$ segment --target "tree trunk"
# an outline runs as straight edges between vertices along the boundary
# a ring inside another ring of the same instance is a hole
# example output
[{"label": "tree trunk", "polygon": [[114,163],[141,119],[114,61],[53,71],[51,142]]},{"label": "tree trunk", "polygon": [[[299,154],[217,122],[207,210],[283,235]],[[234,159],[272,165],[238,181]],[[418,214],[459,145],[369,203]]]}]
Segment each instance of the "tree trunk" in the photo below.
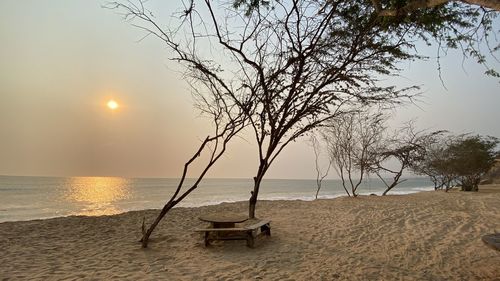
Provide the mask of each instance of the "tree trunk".
[{"label": "tree trunk", "polygon": [[277,147],[280,139],[276,136],[271,136],[269,141],[272,142],[268,146],[265,154],[262,154],[262,143],[259,143],[259,166],[257,171],[257,175],[253,178],[254,180],[254,188],[252,192],[251,191],[251,196],[249,200],[249,218],[254,220],[255,216],[255,212],[257,200],[262,180],[268,169],[270,164],[269,160],[275,158],[281,150],[280,148],[277,153],[273,157],[273,153]]},{"label": "tree trunk", "polygon": [[386,189],[382,194],[382,196],[386,196],[389,191],[396,186],[397,183],[395,182],[393,182],[390,186],[386,188]]},{"label": "tree trunk", "polygon": [[256,178],[255,176],[254,179],[254,188],[252,192],[251,191],[251,196],[249,200],[249,218],[251,219],[255,218],[255,210],[259,191],[261,182],[267,169],[266,165],[264,160],[261,160],[260,163]]},{"label": "tree trunk", "polygon": [[478,176],[474,178],[473,183],[473,191],[478,192],[478,188],[480,181],[480,177]]},{"label": "tree trunk", "polygon": [[315,199],[318,199],[319,192],[321,188],[321,183],[318,183],[317,190],[316,189]]},{"label": "tree trunk", "polygon": [[139,241],[142,242],[142,248],[147,248],[150,236],[158,224],[162,219],[175,204],[171,202],[168,202],[163,208],[162,210],[153,223],[143,235],[142,239]]},{"label": "tree trunk", "polygon": [[256,176],[258,177],[254,177],[254,189],[251,193],[251,196],[249,202],[249,218],[251,219],[255,218],[255,211],[257,200],[258,195],[260,187],[260,184],[262,180],[262,177]]},{"label": "tree trunk", "polygon": [[388,195],[386,194],[391,190],[399,183],[399,179],[402,174],[403,173],[399,173],[396,177],[394,181],[391,185],[387,187],[385,191],[383,192],[382,196]]}]

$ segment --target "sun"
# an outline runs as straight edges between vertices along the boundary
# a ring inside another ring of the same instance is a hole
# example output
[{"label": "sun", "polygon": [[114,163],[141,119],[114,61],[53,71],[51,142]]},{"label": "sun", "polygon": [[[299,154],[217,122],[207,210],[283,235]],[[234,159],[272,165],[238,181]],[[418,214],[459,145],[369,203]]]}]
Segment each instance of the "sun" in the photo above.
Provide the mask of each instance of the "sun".
[{"label": "sun", "polygon": [[107,107],[111,109],[112,110],[114,110],[118,108],[119,107],[118,103],[114,100],[109,100],[107,103]]}]

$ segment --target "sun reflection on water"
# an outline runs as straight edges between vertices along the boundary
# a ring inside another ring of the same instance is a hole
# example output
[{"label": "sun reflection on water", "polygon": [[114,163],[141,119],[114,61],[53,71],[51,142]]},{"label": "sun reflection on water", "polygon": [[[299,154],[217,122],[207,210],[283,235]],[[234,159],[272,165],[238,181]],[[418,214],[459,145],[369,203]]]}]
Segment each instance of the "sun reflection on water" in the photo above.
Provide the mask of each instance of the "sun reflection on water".
[{"label": "sun reflection on water", "polygon": [[109,215],[116,214],[124,211],[116,206],[117,202],[124,200],[130,197],[130,182],[128,179],[112,177],[75,177],[69,179],[67,183],[67,189],[65,195],[64,194],[65,199],[76,204],[81,205],[72,215],[84,215],[88,216]]}]

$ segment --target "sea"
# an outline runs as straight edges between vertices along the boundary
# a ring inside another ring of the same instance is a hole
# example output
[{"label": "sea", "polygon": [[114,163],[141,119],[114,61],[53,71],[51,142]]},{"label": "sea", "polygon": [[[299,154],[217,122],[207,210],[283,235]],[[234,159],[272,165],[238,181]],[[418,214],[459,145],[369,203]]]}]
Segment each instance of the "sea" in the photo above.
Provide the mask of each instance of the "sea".
[{"label": "sea", "polygon": [[[78,215],[89,216],[112,215],[134,210],[153,209],[160,209],[171,196],[179,183],[179,179],[163,178],[132,178],[110,177],[47,177],[15,176],[0,176],[0,222],[29,220]],[[249,199],[253,184],[253,179],[204,179],[199,187],[178,204],[178,207],[192,207],[217,204],[227,202],[245,201]],[[314,200],[317,187],[316,180],[278,179],[264,179],[260,189],[259,200]],[[428,178],[407,178],[407,179],[388,194],[407,194],[434,189]],[[332,179],[324,179],[318,198],[322,199],[346,196],[340,180]],[[359,188],[359,194],[381,194],[384,190],[384,184],[378,179],[367,179]],[[193,180],[189,179],[185,182],[189,185]]]}]

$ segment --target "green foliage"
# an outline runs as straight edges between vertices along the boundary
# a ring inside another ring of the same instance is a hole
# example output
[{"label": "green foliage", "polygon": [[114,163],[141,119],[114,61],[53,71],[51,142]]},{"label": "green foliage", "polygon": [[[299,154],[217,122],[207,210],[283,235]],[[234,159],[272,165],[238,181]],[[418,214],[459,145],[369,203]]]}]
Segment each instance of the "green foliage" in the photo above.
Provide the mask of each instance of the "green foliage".
[{"label": "green foliage", "polygon": [[497,138],[491,137],[484,137],[478,135],[474,136],[459,137],[451,142],[446,151],[447,156],[446,161],[450,168],[457,177],[462,186],[462,190],[467,191],[477,191],[477,187],[479,183],[481,176],[490,170],[494,162],[495,157],[497,153],[495,149],[499,141]]},{"label": "green foliage", "polygon": [[258,9],[261,7],[269,7],[270,5],[270,1],[266,0],[234,0],[233,7],[233,8],[237,9],[241,8],[245,9],[245,14],[246,16],[250,16],[252,12],[256,9]]},{"label": "green foliage", "polygon": [[453,182],[459,183],[464,191],[477,191],[481,177],[490,170],[498,153],[495,149],[500,140],[494,137],[485,137],[477,135],[473,136],[467,135],[460,135],[458,136],[446,136],[447,139],[437,140],[437,139],[426,147],[426,152],[421,162],[413,168],[415,172],[428,175],[434,181],[436,188],[445,186],[448,189]]},{"label": "green foliage", "polygon": [[[408,50],[414,51],[414,39],[421,39],[429,45],[435,42],[438,46],[438,58],[449,49],[458,49],[462,51],[464,56],[475,60],[486,68],[485,74],[493,77],[500,78],[498,72],[488,66],[484,52],[480,48],[480,43],[484,43],[487,47],[487,52],[493,53],[497,51],[500,45],[495,46],[490,35],[499,31],[493,29],[493,22],[500,13],[490,10],[458,1],[451,1],[437,6],[425,8],[415,7],[419,1],[409,0],[379,0],[380,8],[385,11],[393,11],[394,14],[381,16],[372,1],[362,0],[351,1],[339,0],[317,1],[325,7],[331,6],[336,8],[339,12],[339,16],[332,21],[333,25],[341,26],[345,24],[344,32],[348,33],[353,30],[365,29],[369,26],[375,31],[381,33],[385,40],[391,40],[405,36],[406,40],[400,47],[406,47],[393,49],[391,53],[401,59],[421,58],[416,52],[409,54]],[[277,0],[234,0],[233,4],[235,8],[244,9],[247,17],[254,11],[263,7],[270,8],[284,3]],[[332,34],[335,39],[341,34]]]}]

